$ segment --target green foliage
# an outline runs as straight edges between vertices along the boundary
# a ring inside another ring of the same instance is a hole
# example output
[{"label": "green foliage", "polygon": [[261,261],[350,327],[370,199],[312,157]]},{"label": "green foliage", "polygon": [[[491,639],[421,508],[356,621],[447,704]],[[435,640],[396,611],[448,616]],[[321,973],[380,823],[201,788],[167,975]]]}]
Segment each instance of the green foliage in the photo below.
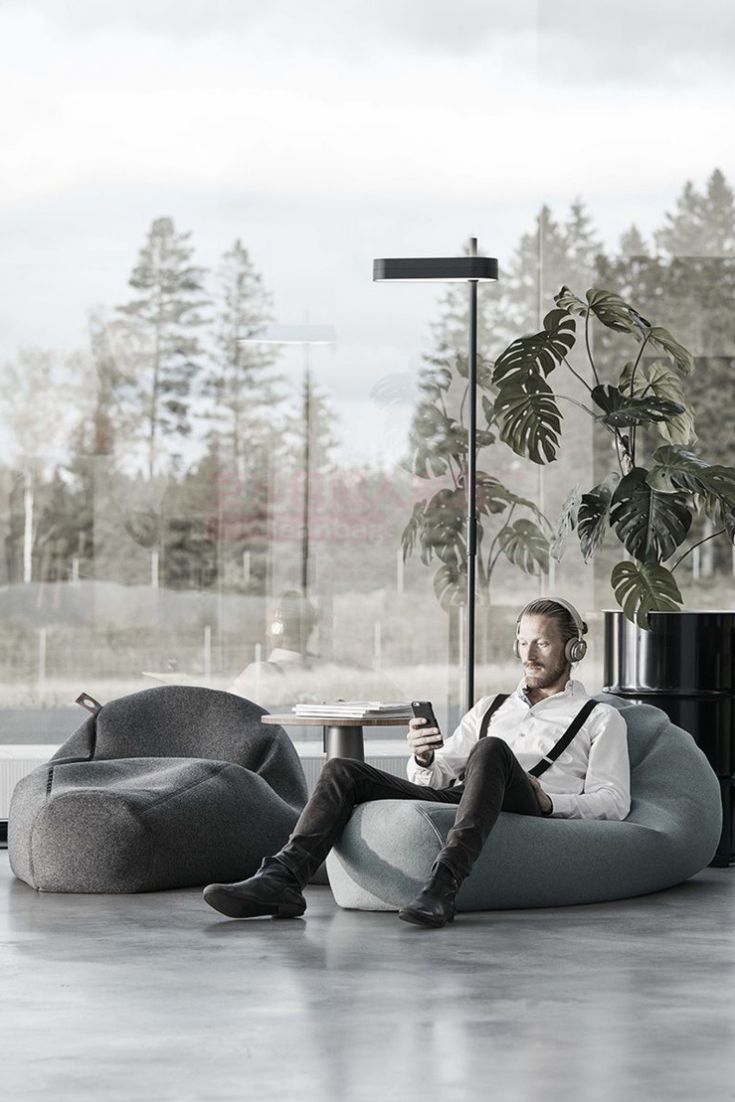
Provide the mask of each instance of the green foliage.
[{"label": "green foliage", "polygon": [[[465,418],[468,404],[468,360],[462,349],[466,339],[466,301],[450,291],[445,300],[445,312],[434,328],[438,351],[427,358],[420,382],[421,397],[415,411],[410,436],[409,470],[422,479],[441,481],[438,489],[415,504],[400,539],[404,560],[416,552],[424,563],[439,562],[434,581],[436,595],[444,609],[466,601],[468,432]],[[535,574],[548,559],[548,540],[541,525],[549,526],[533,502],[512,492],[488,469],[476,471],[477,545],[477,579],[479,599],[487,595],[498,558],[502,554],[519,569]],[[492,369],[480,351],[478,358],[478,412],[486,421],[477,425],[476,439],[478,456],[496,442],[499,394]],[[549,340],[551,352],[540,346],[537,350],[540,373],[552,369],[555,350],[566,346],[565,329],[551,318],[544,340]],[[536,409],[539,395],[522,396]],[[513,517],[519,510],[531,514],[534,519]],[[511,378],[517,367],[508,363],[507,372]],[[517,410],[514,415],[522,420],[527,414]],[[542,447],[547,430],[538,434]],[[512,387],[510,377],[504,386]]]},{"label": "green foliage", "polygon": [[551,310],[545,317],[543,330],[530,336],[520,338],[512,342],[498,358],[493,375],[493,381],[497,386],[506,385],[531,375],[539,375],[548,376],[575,344],[575,322],[563,309]]},{"label": "green foliage", "polygon": [[656,422],[658,432],[668,443],[690,445],[696,443],[696,433],[694,425],[694,412],[691,405],[686,398],[681,378],[662,363],[641,364],[633,376],[633,362],[627,362],[621,374],[618,385],[619,389],[636,397],[643,397],[649,393],[655,397],[682,407],[682,412],[659,418]]},{"label": "green foliage", "polygon": [[448,564],[444,564],[436,571],[433,582],[435,594],[442,608],[447,612],[451,606],[462,605],[466,600],[466,562],[459,566],[452,566]]},{"label": "green foliage", "polygon": [[562,416],[556,404],[552,390],[540,376],[530,376],[527,380],[514,382],[503,388],[496,401],[496,416],[501,422],[501,439],[518,454],[527,456],[537,464],[547,463],[556,458],[560,437]]},{"label": "green foliage", "polygon": [[610,472],[603,481],[582,496],[577,517],[577,528],[581,551],[585,562],[588,562],[602,545],[607,527],[610,508],[615,490],[620,480],[618,472]]},{"label": "green foliage", "polygon": [[669,355],[677,369],[684,375],[690,375],[694,369],[694,362],[693,357],[665,328],[657,326],[649,329],[647,333],[647,343]]},{"label": "green foliage", "polygon": [[545,379],[563,360],[575,343],[575,322],[564,310],[552,310],[545,316],[543,330],[531,336],[520,338],[510,344],[497,360],[493,376],[498,391],[495,407],[495,418],[500,427],[501,439],[518,454],[527,456],[540,465],[556,458],[561,430],[561,415],[552,389]]},{"label": "green foliage", "polygon": [[726,506],[735,507],[735,469],[719,465],[709,465],[694,453],[675,445],[667,445],[658,448],[653,455],[653,466],[647,476],[648,484],[657,490],[669,493],[684,491],[694,494],[706,495],[719,501]]},{"label": "green foliage", "polygon": [[654,422],[664,422],[685,412],[684,406],[664,398],[656,397],[636,397],[624,394],[618,387],[610,385],[593,387],[590,396],[595,404],[605,412],[598,418],[602,423],[616,428],[627,427]]},{"label": "green foliage", "polygon": [[661,565],[620,562],[613,568],[611,581],[615,596],[625,616],[645,630],[650,627],[648,616],[651,611],[678,611],[684,602],[672,573]]},{"label": "green foliage", "polygon": [[520,519],[504,527],[499,534],[499,543],[502,551],[513,565],[531,575],[544,574],[548,572],[548,542],[543,532],[532,520]]},{"label": "green foliage", "polygon": [[447,414],[443,406],[436,406],[424,403],[416,412],[411,437],[413,448],[412,466],[413,472],[423,478],[439,477],[447,473],[453,460],[463,463],[466,459],[467,445],[467,436],[465,427],[456,419]]},{"label": "green foliage", "polygon": [[402,540],[405,559],[411,553],[414,543],[418,540],[422,562],[427,566],[434,556],[444,563],[458,567],[466,556],[466,543],[464,535],[465,513],[465,494],[459,489],[442,488],[430,499],[416,504]]},{"label": "green foliage", "polygon": [[[523,498],[509,490],[496,478],[483,471],[476,471],[476,504],[478,513],[494,514],[503,512],[507,505],[520,506],[533,512],[538,518],[542,516],[536,504],[529,499]],[[460,484],[464,489],[465,481],[462,477]]]},{"label": "green foliage", "polygon": [[598,288],[592,288],[586,292],[588,307],[586,315],[590,313],[605,326],[610,329],[635,335],[640,334],[650,327],[648,322],[631,306],[615,293]]},{"label": "green foliage", "polygon": [[642,468],[635,468],[620,481],[613,495],[610,514],[610,520],[620,540],[631,555],[640,562],[646,564],[660,563],[670,557],[684,540],[691,525],[692,515],[686,505],[686,495],[678,493],[659,493],[647,483],[647,471]]},{"label": "green foliage", "polygon": [[561,561],[568,539],[577,524],[579,511],[582,499],[582,492],[579,482],[573,488],[567,496],[561,508],[560,517],[550,543],[549,552],[557,562]]},{"label": "green foliage", "polygon": [[[498,359],[493,379],[498,387],[495,415],[502,439],[518,453],[542,464],[555,460],[561,436],[561,416],[549,376],[562,363],[573,370],[565,356],[574,343],[575,318],[583,322],[589,372],[587,380],[573,372],[586,387],[593,409],[582,406],[613,437],[620,470],[611,473],[585,494],[576,485],[566,499],[551,545],[551,554],[560,559],[570,533],[576,528],[584,561],[588,561],[600,550],[609,527],[636,562],[619,564],[612,577],[615,591],[626,615],[645,625],[649,611],[680,607],[681,598],[666,563],[688,538],[694,519],[703,516],[719,524],[731,543],[735,541],[735,467],[710,464],[686,448],[696,441],[693,409],[683,388],[695,365],[691,353],[664,327],[652,324],[639,310],[614,291],[593,286],[582,299],[565,285],[555,297],[556,308],[546,316],[543,332],[513,340]],[[617,383],[601,379],[592,339],[592,326],[602,325],[603,348],[614,342],[634,341],[638,352],[619,369]],[[667,441],[646,453],[649,432]],[[671,569],[696,545],[692,543]]]}]

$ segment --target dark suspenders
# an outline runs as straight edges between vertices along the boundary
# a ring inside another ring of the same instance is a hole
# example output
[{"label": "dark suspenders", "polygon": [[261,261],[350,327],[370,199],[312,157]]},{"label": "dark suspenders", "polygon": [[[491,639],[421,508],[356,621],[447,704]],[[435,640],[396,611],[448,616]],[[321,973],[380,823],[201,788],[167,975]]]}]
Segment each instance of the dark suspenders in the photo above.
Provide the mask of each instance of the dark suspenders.
[{"label": "dark suspenders", "polygon": [[[588,700],[582,707],[563,734],[544,758],[528,772],[537,778],[542,775],[564,751],[574,738],[598,703],[596,700]],[[508,694],[498,694],[482,717],[478,739],[486,737],[492,716],[495,712],[508,698]]]}]

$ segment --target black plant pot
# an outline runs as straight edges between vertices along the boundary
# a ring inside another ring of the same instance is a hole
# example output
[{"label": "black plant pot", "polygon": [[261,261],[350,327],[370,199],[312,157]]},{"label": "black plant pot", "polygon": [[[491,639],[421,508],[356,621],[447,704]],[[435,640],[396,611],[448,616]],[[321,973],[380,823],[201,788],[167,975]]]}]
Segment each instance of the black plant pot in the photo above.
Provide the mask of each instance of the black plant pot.
[{"label": "black plant pot", "polygon": [[735,864],[735,611],[713,611],[652,613],[650,617],[651,631],[645,631],[626,619],[619,610],[605,610],[604,691],[629,699],[652,704],[666,712],[674,723],[691,733],[719,777],[723,804],[723,831],[713,865],[724,866]]}]

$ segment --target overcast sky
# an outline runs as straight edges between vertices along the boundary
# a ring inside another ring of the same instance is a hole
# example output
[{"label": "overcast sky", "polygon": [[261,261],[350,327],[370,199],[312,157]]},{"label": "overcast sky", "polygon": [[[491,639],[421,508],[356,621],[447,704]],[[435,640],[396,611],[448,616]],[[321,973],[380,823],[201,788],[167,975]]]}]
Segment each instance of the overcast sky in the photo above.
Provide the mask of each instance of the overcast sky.
[{"label": "overcast sky", "polygon": [[503,265],[545,201],[561,216],[578,195],[585,200],[608,246],[633,221],[650,234],[689,177],[701,187],[715,166],[735,180],[733,125],[735,5],[731,0],[613,0],[602,2],[505,0],[260,0],[0,0],[0,362],[25,343],[71,349],[83,343],[87,308],[126,301],[128,275],[152,218],[169,214],[181,230],[192,230],[199,262],[210,265],[239,235],[275,297],[278,320],[330,323],[339,331],[337,351],[316,353],[315,370],[341,413],[344,459],[391,459],[400,448],[410,407],[388,413],[369,396],[374,385],[387,374],[416,371],[437,294],[429,287],[372,285],[370,277],[373,256],[455,254],[471,233]]}]

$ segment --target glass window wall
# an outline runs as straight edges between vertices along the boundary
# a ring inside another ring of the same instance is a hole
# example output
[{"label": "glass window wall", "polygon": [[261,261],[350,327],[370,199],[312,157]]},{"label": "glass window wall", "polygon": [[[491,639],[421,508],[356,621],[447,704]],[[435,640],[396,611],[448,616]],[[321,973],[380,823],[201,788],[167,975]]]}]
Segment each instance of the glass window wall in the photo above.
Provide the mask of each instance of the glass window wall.
[{"label": "glass window wall", "polygon": [[[591,417],[581,340],[558,391],[563,420],[557,458],[543,466],[521,456],[504,440],[494,414],[493,364],[511,340],[542,328],[561,286],[614,290],[689,348],[697,366],[685,393],[701,431],[686,440],[712,462],[732,463],[735,222],[731,134],[733,82],[729,51],[735,20],[729,5],[670,3],[664,43],[643,53],[635,44],[663,34],[655,7],[613,3],[614,25],[604,27],[599,9],[582,3],[434,6],[406,0],[353,6],[195,4],[56,5],[38,0],[0,10],[0,81],[7,110],[1,128],[0,463],[0,744],[57,746],[85,716],[72,703],[83,689],[102,701],[166,682],[197,684],[242,693],[271,710],[341,698],[431,701],[447,729],[458,719],[464,673],[464,475],[467,459],[467,289],[370,282],[374,256],[461,255],[471,234],[500,264],[500,282],[480,288],[479,544],[476,696],[512,689],[521,673],[511,651],[517,610],[528,600],[551,591],[574,601],[590,625],[590,653],[580,674],[594,691],[602,684],[601,610],[614,604],[608,576],[620,550],[607,545],[588,563],[572,537],[561,557],[560,515],[576,485],[586,492],[610,469],[614,446]],[[735,589],[732,545],[708,540],[713,522],[703,517],[696,547],[676,575],[688,606],[730,607]],[[607,333],[591,346],[602,368],[622,371],[627,353]],[[636,35],[618,33],[634,17]]]}]

